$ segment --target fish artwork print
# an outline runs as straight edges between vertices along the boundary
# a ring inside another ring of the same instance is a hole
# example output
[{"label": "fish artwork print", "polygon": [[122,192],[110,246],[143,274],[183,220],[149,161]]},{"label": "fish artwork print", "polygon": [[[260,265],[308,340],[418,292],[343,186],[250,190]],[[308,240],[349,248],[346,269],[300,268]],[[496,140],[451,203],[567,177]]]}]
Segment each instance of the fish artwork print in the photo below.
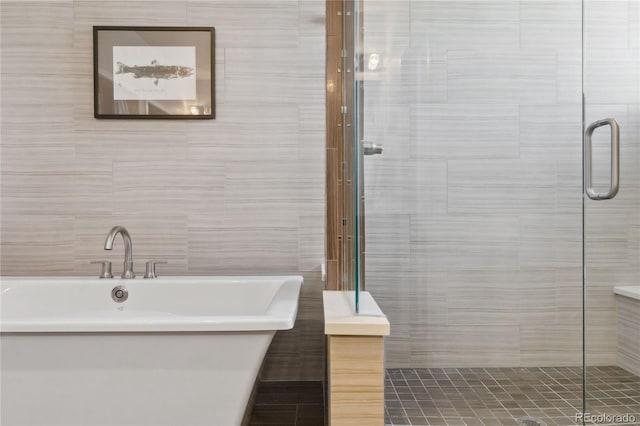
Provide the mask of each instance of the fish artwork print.
[{"label": "fish artwork print", "polygon": [[189,77],[193,74],[194,70],[193,68],[179,65],[160,65],[157,60],[152,60],[151,65],[145,66],[129,66],[121,62],[117,62],[118,69],[116,74],[125,74],[132,73],[134,78],[147,78],[154,79],[154,85],[158,87],[159,79],[163,79],[167,80],[172,79]]}]

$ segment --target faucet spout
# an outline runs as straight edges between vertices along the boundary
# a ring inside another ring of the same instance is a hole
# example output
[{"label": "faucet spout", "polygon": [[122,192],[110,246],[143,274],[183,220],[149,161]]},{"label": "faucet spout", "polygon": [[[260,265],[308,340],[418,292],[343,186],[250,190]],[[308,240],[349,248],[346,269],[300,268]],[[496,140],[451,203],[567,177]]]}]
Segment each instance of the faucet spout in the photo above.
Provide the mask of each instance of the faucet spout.
[{"label": "faucet spout", "polygon": [[122,236],[125,250],[124,259],[124,269],[121,278],[126,279],[136,278],[133,269],[132,244],[130,235],[126,228],[122,226],[114,226],[109,232],[105,241],[104,248],[106,250],[112,250],[115,237],[119,234]]}]

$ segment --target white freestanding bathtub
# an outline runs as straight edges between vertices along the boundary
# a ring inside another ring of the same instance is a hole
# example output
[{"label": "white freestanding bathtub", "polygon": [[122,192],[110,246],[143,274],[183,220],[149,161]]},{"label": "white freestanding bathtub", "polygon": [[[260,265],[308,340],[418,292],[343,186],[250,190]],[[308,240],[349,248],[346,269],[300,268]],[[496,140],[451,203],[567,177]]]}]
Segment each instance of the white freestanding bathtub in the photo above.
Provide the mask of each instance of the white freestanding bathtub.
[{"label": "white freestanding bathtub", "polygon": [[[148,280],[137,278],[132,280],[87,278],[1,278],[0,366],[0,425],[201,425],[240,426],[259,369],[275,331],[292,328],[295,322],[302,276],[276,277],[164,277]],[[125,286],[129,295],[125,302],[112,300],[112,289],[119,285]]]}]

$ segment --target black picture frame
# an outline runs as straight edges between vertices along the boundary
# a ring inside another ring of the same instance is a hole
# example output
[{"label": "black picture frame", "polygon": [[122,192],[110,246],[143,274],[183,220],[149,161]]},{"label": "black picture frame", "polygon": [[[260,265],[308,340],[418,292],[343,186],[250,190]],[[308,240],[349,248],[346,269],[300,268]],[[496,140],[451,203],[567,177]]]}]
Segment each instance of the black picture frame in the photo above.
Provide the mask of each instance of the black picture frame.
[{"label": "black picture frame", "polygon": [[215,119],[215,29],[211,27],[173,27],[93,26],[94,117],[99,119]]}]

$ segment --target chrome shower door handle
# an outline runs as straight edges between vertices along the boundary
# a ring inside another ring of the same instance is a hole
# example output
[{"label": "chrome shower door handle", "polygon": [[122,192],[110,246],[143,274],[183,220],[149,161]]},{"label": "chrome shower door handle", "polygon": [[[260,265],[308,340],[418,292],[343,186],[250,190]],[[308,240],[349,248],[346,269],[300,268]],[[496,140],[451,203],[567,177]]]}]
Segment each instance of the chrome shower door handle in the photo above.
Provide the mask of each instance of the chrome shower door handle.
[{"label": "chrome shower door handle", "polygon": [[[585,133],[583,151],[584,171],[584,190],[587,196],[593,200],[606,200],[614,198],[618,192],[619,188],[619,164],[620,158],[619,145],[620,147],[619,137],[620,133],[619,126],[616,120],[612,118],[597,121],[588,126]],[[611,129],[611,167],[610,188],[608,192],[604,193],[599,193],[595,191],[593,187],[592,164],[592,138],[593,134],[596,129],[608,125]]]}]

